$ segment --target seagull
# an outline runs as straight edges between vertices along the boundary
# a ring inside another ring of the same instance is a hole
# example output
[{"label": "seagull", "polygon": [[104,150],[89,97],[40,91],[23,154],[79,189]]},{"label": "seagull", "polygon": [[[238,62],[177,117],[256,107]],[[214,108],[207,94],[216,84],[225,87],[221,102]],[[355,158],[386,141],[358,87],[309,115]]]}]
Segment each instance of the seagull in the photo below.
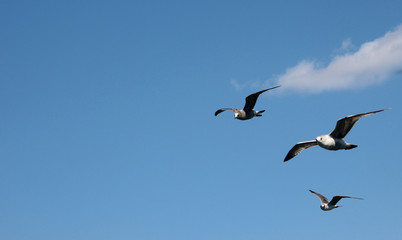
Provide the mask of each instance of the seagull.
[{"label": "seagull", "polygon": [[280,87],[281,86],[276,86],[271,88],[260,91],[252,94],[246,97],[246,102],[243,109],[227,108],[222,108],[218,110],[215,113],[215,117],[219,114],[224,111],[229,110],[234,112],[234,116],[236,119],[243,120],[247,120],[252,118],[256,116],[257,117],[262,117],[261,113],[265,112],[265,110],[257,111],[254,110],[254,107],[258,98],[261,93]]},{"label": "seagull", "polygon": [[347,150],[352,149],[357,147],[357,145],[347,143],[343,138],[347,135],[357,121],[361,118],[376,113],[381,112],[388,109],[379,110],[360,114],[358,114],[349,116],[342,118],[338,120],[335,128],[330,134],[318,136],[315,140],[306,141],[297,143],[288,153],[283,162],[285,162],[291,159],[300,153],[302,150],[318,145],[323,148],[329,150],[338,150],[343,149]]},{"label": "seagull", "polygon": [[314,194],[320,198],[321,202],[320,208],[324,211],[328,211],[342,206],[336,206],[337,202],[338,202],[343,198],[350,198],[362,200],[364,199],[360,198],[359,198],[347,196],[335,196],[330,200],[332,201],[328,201],[328,199],[322,195],[311,190],[309,190],[310,192]]}]

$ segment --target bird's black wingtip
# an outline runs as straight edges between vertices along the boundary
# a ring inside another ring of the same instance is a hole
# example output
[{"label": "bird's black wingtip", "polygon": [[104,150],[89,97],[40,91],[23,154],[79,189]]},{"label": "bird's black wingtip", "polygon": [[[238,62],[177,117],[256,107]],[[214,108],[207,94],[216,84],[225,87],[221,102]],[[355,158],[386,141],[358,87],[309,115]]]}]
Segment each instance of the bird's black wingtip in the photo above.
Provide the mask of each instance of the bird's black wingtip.
[{"label": "bird's black wingtip", "polygon": [[281,85],[279,85],[272,87],[265,90],[270,90],[275,89],[281,87]]},{"label": "bird's black wingtip", "polygon": [[266,89],[260,91],[255,94],[259,94],[258,95],[260,94],[267,91],[275,89],[281,86],[279,85],[277,86]]},{"label": "bird's black wingtip", "polygon": [[293,158],[294,157],[286,156],[284,160],[284,162],[286,162]]},{"label": "bird's black wingtip", "polygon": [[372,112],[374,113],[382,112],[388,110],[389,110],[392,108],[390,107],[388,108],[382,109],[375,111]]}]

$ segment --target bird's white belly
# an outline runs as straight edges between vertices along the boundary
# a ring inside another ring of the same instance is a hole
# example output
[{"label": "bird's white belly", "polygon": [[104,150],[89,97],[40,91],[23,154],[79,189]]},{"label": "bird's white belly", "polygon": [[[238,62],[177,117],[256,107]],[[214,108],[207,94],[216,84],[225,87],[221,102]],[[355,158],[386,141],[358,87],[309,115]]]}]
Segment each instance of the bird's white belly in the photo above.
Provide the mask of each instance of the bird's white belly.
[{"label": "bird's white belly", "polygon": [[323,148],[330,150],[334,150],[336,145],[335,141],[336,140],[332,138],[328,136],[329,137],[325,137],[327,138],[320,140],[322,141],[318,141],[318,145]]},{"label": "bird's white belly", "polygon": [[330,205],[326,204],[325,205],[321,205],[320,208],[324,211],[329,211],[335,208],[335,206]]},{"label": "bird's white belly", "polygon": [[329,136],[325,137],[327,138],[320,140],[322,141],[318,141],[318,145],[323,148],[329,150],[334,150],[345,149],[347,144],[343,139],[333,138]]}]

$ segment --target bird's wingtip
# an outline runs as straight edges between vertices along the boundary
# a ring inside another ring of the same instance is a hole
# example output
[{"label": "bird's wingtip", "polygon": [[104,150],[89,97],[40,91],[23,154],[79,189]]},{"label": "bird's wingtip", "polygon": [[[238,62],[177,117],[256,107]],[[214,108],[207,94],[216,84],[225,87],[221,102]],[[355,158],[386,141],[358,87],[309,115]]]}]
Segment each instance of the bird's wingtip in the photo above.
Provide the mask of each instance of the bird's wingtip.
[{"label": "bird's wingtip", "polygon": [[281,85],[278,85],[276,86],[269,89],[273,89],[281,87]]},{"label": "bird's wingtip", "polygon": [[380,112],[392,109],[391,107],[387,108],[385,108],[374,112]]},{"label": "bird's wingtip", "polygon": [[271,90],[281,87],[281,85],[276,85],[278,86],[275,86],[261,91],[264,92],[270,90]]}]

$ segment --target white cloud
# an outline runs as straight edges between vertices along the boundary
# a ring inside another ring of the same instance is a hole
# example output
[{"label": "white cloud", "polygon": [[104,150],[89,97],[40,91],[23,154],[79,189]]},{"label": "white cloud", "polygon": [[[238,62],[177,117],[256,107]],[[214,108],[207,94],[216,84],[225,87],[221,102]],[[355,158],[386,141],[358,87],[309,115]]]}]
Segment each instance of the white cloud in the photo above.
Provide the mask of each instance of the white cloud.
[{"label": "white cloud", "polygon": [[245,84],[241,84],[235,79],[231,79],[230,84],[231,82],[231,84],[237,91],[241,90],[246,86]]},{"label": "white cloud", "polygon": [[[278,83],[285,89],[294,89],[299,91],[318,92],[328,90],[334,90],[354,88],[384,81],[392,74],[396,73],[402,69],[402,24],[396,29],[373,41],[364,43],[356,52],[335,56],[327,66],[320,66],[317,62],[311,61],[302,61],[295,66],[286,70],[286,73],[278,78]],[[350,40],[346,40],[342,45],[343,50],[351,46]]]},{"label": "white cloud", "polygon": [[242,84],[240,83],[235,79],[231,79],[230,83],[236,90],[237,91],[243,90],[245,88],[257,89],[257,90],[263,87],[261,83],[262,82],[257,80],[255,81],[248,81]]},{"label": "white cloud", "polygon": [[342,42],[342,44],[340,50],[343,51],[349,51],[353,46],[353,45],[350,38],[347,39]]}]

